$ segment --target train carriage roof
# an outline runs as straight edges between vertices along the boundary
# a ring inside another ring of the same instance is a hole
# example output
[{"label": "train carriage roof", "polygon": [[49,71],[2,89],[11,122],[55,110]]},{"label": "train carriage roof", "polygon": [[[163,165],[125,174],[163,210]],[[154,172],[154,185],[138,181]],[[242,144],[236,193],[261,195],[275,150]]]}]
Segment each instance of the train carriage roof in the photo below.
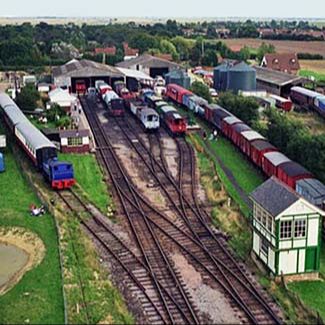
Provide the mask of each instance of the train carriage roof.
[{"label": "train carriage roof", "polygon": [[262,136],[262,135],[255,131],[249,131],[251,130],[242,132],[242,136],[249,141],[260,140],[266,139]]},{"label": "train carriage roof", "polygon": [[177,112],[176,108],[172,106],[168,105],[169,106],[163,106],[160,108],[163,113],[173,112]]},{"label": "train carriage roof", "polygon": [[298,86],[296,87],[292,87],[291,90],[293,91],[307,96],[316,97],[322,95],[319,93],[302,87],[298,87]]},{"label": "train carriage roof", "polygon": [[301,186],[302,187],[306,190],[308,191],[309,195],[311,195],[314,199],[316,198],[320,198],[324,197],[325,199],[325,185],[318,180],[314,178],[309,178],[305,179],[302,179],[297,181],[297,185]]},{"label": "train carriage roof", "polygon": [[244,123],[241,120],[234,116],[229,116],[223,119],[225,120],[222,120],[228,124],[228,125],[232,125],[236,123]]},{"label": "train carriage roof", "polygon": [[159,116],[158,114],[154,109],[145,107],[146,108],[143,108],[141,112],[146,115],[152,115]]},{"label": "train carriage roof", "polygon": [[279,152],[268,152],[270,153],[265,153],[264,156],[267,159],[275,166],[277,166],[283,163],[291,161],[290,159],[283,154]]},{"label": "train carriage roof", "polygon": [[256,149],[261,151],[266,149],[270,149],[277,150],[276,147],[275,147],[267,141],[265,140],[254,140],[252,143],[252,147],[256,148]]},{"label": "train carriage roof", "polygon": [[292,177],[296,176],[310,174],[311,176],[311,173],[302,166],[296,162],[292,161],[288,161],[281,164],[281,166],[279,166],[287,175]]},{"label": "train carriage roof", "polygon": [[30,145],[36,150],[43,148],[52,148],[56,149],[55,145],[36,128],[33,124],[28,121],[24,122],[22,122],[17,125],[16,128],[23,136]]},{"label": "train carriage roof", "polygon": [[7,116],[10,120],[13,125],[15,125],[19,123],[28,121],[27,117],[23,114],[21,110],[15,105],[8,105],[3,108],[3,109]]},{"label": "train carriage roof", "polygon": [[250,127],[243,123],[240,123],[235,125],[231,128],[238,133],[240,133],[246,131],[250,131],[251,129]]}]

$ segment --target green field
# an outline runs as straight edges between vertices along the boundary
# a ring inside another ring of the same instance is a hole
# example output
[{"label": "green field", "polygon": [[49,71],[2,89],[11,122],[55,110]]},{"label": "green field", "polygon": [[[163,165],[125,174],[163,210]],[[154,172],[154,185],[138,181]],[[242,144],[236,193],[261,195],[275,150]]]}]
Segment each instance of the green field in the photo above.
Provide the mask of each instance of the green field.
[{"label": "green field", "polygon": [[[20,282],[12,289],[4,295],[0,297],[0,323],[24,323],[27,319],[29,323],[47,324],[58,324],[64,322],[64,313],[61,276],[59,262],[58,244],[54,220],[52,216],[48,214],[40,218],[33,218],[29,216],[29,207],[32,202],[40,205],[39,200],[31,189],[22,174],[21,170],[17,164],[11,151],[6,150],[5,155],[6,171],[0,175],[0,226],[16,226],[25,228],[37,234],[44,242],[46,249],[46,254],[44,260],[37,267],[26,273]],[[29,292],[29,297],[23,294]]]},{"label": "green field", "polygon": [[103,180],[103,176],[101,171],[96,160],[95,156],[90,154],[86,155],[70,154],[60,154],[59,156],[61,160],[69,161],[73,163],[75,173],[75,177],[78,183],[82,188],[87,195],[90,201],[94,203],[102,212],[106,213],[108,205],[112,205],[112,200],[107,190],[107,186]]},{"label": "green field", "polygon": [[314,77],[316,81],[325,81],[325,74],[323,73],[317,72],[310,70],[304,70],[304,69],[299,71],[299,75],[303,77]]}]

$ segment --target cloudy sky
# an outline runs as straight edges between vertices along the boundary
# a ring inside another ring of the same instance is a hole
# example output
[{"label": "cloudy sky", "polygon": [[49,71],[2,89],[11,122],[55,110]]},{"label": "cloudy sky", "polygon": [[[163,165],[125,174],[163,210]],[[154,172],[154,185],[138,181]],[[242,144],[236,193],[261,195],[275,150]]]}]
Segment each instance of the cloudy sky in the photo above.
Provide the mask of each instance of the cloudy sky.
[{"label": "cloudy sky", "polygon": [[64,16],[75,17],[94,16],[117,17],[115,16],[133,17],[137,16],[144,17],[248,17],[296,17],[325,18],[325,0],[310,0],[306,1],[296,0],[273,0],[269,1],[251,0],[177,0],[102,0],[93,0],[89,1],[81,0],[56,0],[52,1],[40,0],[29,0],[25,1],[17,0],[8,0],[1,4],[0,16]]}]

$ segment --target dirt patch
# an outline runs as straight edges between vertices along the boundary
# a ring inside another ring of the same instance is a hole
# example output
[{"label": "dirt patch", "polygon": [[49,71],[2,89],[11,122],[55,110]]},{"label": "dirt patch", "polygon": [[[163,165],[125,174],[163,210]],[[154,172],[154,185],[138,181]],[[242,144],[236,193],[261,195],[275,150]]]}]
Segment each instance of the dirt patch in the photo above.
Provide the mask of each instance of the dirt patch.
[{"label": "dirt patch", "polygon": [[42,240],[35,234],[31,232],[27,231],[23,228],[0,228],[0,243],[11,245],[16,247],[22,250],[27,254],[28,258],[24,266],[17,271],[16,273],[12,275],[8,281],[0,287],[0,296],[7,292],[19,282],[22,277],[25,273],[33,268],[37,265],[41,263],[45,255],[46,250]]},{"label": "dirt patch", "polygon": [[184,280],[187,285],[194,302],[201,312],[207,315],[211,320],[213,324],[237,324],[241,322],[236,316],[234,311],[225,297],[223,292],[211,287],[203,282],[201,274],[194,269],[182,255],[178,254],[173,254],[172,257],[176,266],[179,270]]}]

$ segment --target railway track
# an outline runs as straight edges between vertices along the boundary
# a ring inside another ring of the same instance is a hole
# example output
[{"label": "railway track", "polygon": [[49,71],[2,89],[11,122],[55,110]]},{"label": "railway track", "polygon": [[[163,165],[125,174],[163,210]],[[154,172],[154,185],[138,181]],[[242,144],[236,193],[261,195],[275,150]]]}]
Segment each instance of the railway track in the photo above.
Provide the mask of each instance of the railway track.
[{"label": "railway track", "polygon": [[103,163],[109,174],[118,196],[132,233],[133,238],[136,242],[142,258],[151,275],[150,283],[154,286],[154,290],[151,290],[154,298],[159,300],[158,308],[164,316],[164,321],[168,323],[185,324],[195,324],[199,323],[199,318],[188,291],[178,271],[173,264],[169,255],[162,247],[161,237],[157,236],[157,231],[148,218],[148,213],[143,209],[150,208],[151,214],[156,214],[156,210],[147,202],[144,208],[143,200],[131,183],[120,163],[109,140],[104,131],[97,116],[84,98],[82,101],[85,112],[95,135],[97,146],[97,151],[100,155],[100,159]]},{"label": "railway track", "polygon": [[[208,274],[215,280],[216,280],[237,305],[242,309],[250,321],[257,323],[281,323],[280,318],[270,305],[274,308],[275,304],[262,292],[261,288],[257,289],[257,283],[251,278],[242,265],[235,260],[229,251],[225,242],[214,234],[208,226],[206,220],[208,216],[201,209],[196,194],[196,181],[192,181],[191,192],[191,199],[187,198],[182,189],[185,166],[190,166],[188,173],[191,179],[196,180],[195,169],[195,160],[194,153],[190,146],[183,140],[177,140],[178,147],[180,151],[179,163],[180,167],[178,186],[168,173],[164,172],[164,167],[160,164],[146,147],[139,137],[133,136],[127,121],[118,121],[117,123],[129,141],[131,145],[137,152],[149,170],[153,175],[164,190],[167,196],[196,240],[203,252],[200,252],[200,262],[204,261],[204,270],[214,270],[213,274]],[[180,204],[180,209],[173,199],[176,196],[170,194],[174,190],[178,193]],[[167,189],[164,183],[166,183],[166,177],[173,187]],[[185,147],[190,154],[184,155]],[[165,176],[164,180],[159,179],[161,174]],[[189,200],[193,200],[194,204],[189,203]],[[156,168],[152,167],[154,161]],[[158,168],[160,173],[156,173]],[[192,254],[189,258],[193,259]]]}]

